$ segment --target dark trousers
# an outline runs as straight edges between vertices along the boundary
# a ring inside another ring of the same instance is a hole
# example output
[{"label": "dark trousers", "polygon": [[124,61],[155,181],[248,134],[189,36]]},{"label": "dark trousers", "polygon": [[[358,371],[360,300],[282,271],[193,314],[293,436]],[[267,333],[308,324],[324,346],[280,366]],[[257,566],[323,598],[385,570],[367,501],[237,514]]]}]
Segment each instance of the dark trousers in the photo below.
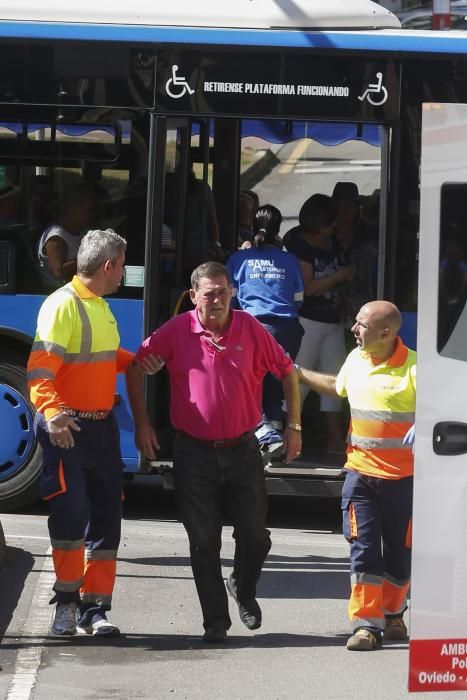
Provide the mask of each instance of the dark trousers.
[{"label": "dark trousers", "polygon": [[55,568],[57,578],[54,588],[56,601],[66,602],[74,600],[81,603],[81,614],[85,616],[86,623],[110,610],[115,576],[115,565],[121,530],[123,466],[120,450],[119,431],[113,413],[103,420],[95,421],[78,418],[74,419],[82,431],[72,431],[75,446],[67,450],[51,445],[44,418],[37,413],[36,426],[37,435],[43,451],[42,497],[50,502],[49,532],[53,548]]},{"label": "dark trousers", "polygon": [[343,532],[350,545],[350,568],[352,587],[349,612],[352,628],[365,627],[378,631],[384,629],[384,617],[402,614],[406,607],[406,598],[410,584],[411,566],[411,530],[413,477],[394,480],[366,476],[350,469],[346,474],[342,494]]},{"label": "dark trousers", "polygon": [[225,622],[227,629],[231,624],[228,608],[228,599],[222,575],[220,554],[223,517],[222,505],[226,506],[233,522],[235,543],[233,575],[239,601],[246,601],[256,596],[256,585],[261,573],[262,566],[271,546],[270,533],[265,527],[267,507],[263,462],[257,441],[254,437],[247,442],[230,448],[216,450],[202,446],[186,437],[178,435],[175,443],[174,460],[175,490],[180,516],[189,538],[192,569],[201,606],[205,628],[215,622]]},{"label": "dark trousers", "polygon": [[[298,354],[304,332],[304,329],[297,318],[265,317],[258,317],[258,319],[264,327],[286,351],[293,361],[294,361]],[[284,397],[281,382],[270,373],[265,376],[263,383],[263,394],[262,403],[264,418],[268,421],[277,421],[282,422],[283,418],[282,402]]]}]

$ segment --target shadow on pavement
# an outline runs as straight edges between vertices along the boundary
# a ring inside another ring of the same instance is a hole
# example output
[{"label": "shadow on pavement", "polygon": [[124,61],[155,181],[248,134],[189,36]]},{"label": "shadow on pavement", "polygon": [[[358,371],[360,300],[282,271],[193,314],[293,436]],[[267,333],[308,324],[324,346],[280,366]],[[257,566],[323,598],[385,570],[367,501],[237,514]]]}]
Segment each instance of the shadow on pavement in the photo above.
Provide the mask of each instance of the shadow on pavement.
[{"label": "shadow on pavement", "polygon": [[[66,648],[71,651],[75,648],[89,647],[102,649],[107,648],[111,649],[120,648],[125,650],[132,649],[142,649],[148,651],[208,651],[214,648],[288,648],[341,646],[348,637],[348,633],[326,636],[284,633],[272,633],[258,634],[249,636],[233,634],[229,635],[226,643],[216,645],[203,643],[200,635],[150,634],[122,634],[116,638],[79,636],[63,639],[49,637],[43,640],[34,639],[28,643],[28,637],[5,637],[2,646],[3,650],[14,650],[41,647],[48,649],[59,648]],[[96,656],[96,663],[100,662],[100,658]]]},{"label": "shadow on pavement", "polygon": [[0,569],[0,589],[1,593],[0,616],[0,640],[2,639],[9,625],[21,595],[23,591],[26,579],[34,567],[35,560],[31,553],[16,547],[6,546],[3,563]]}]

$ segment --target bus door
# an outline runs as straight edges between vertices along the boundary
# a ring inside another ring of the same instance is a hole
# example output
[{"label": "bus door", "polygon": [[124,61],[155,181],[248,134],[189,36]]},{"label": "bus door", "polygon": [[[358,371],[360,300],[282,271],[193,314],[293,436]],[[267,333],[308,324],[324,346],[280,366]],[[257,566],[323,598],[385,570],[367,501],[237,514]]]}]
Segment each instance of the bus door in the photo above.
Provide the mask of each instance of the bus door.
[{"label": "bus door", "polygon": [[[203,261],[203,232],[208,228],[209,210],[205,204],[212,196],[209,180],[211,180],[209,142],[209,120],[195,119],[184,117],[167,118],[163,116],[152,115],[151,124],[148,185],[148,208],[146,246],[144,335],[149,336],[155,329],[175,315],[192,307],[188,294],[191,270]],[[166,371],[147,379],[147,408],[157,428],[161,446],[160,459],[171,456],[173,432],[170,424],[169,411],[169,389]]]},{"label": "bus door", "polygon": [[467,149],[467,104],[423,104],[422,135],[420,244],[418,310],[418,379],[416,415],[412,597],[410,629],[410,660],[409,689],[413,691],[467,690],[467,321]]}]

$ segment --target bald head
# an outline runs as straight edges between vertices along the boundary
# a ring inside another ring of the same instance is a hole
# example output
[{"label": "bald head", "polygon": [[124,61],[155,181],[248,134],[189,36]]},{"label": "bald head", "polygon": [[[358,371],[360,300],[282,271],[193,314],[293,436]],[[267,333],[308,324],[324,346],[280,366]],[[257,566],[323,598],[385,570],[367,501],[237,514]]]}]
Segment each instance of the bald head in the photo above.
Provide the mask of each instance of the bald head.
[{"label": "bald head", "polygon": [[394,349],[396,337],[402,324],[402,318],[398,309],[394,304],[381,300],[366,303],[360,310],[357,315],[355,324],[352,329],[358,346],[363,350],[376,358],[385,359],[391,355]]},{"label": "bald head", "polygon": [[393,335],[397,334],[402,324],[402,318],[399,310],[395,305],[390,302],[382,300],[369,302],[362,307],[360,312],[370,320],[374,326],[382,329],[386,327],[390,330]]}]

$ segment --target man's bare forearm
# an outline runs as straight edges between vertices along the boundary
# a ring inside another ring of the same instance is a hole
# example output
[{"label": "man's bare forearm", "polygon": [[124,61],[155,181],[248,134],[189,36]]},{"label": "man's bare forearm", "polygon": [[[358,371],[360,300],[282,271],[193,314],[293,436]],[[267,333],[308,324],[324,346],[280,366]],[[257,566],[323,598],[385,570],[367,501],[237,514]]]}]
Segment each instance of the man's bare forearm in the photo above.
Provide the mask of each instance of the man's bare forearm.
[{"label": "man's bare forearm", "polygon": [[287,422],[300,423],[300,395],[297,371],[293,371],[282,380],[282,384],[287,408]]},{"label": "man's bare forearm", "polygon": [[298,376],[300,383],[305,384],[318,393],[328,395],[333,397],[337,396],[336,387],[336,377],[332,375],[328,375],[304,368],[300,366],[298,369]]},{"label": "man's bare forearm", "polygon": [[132,364],[126,369],[126,382],[128,397],[135,422],[136,424],[141,420],[147,419],[147,415],[145,403],[144,380],[144,371],[137,361],[133,360]]}]

